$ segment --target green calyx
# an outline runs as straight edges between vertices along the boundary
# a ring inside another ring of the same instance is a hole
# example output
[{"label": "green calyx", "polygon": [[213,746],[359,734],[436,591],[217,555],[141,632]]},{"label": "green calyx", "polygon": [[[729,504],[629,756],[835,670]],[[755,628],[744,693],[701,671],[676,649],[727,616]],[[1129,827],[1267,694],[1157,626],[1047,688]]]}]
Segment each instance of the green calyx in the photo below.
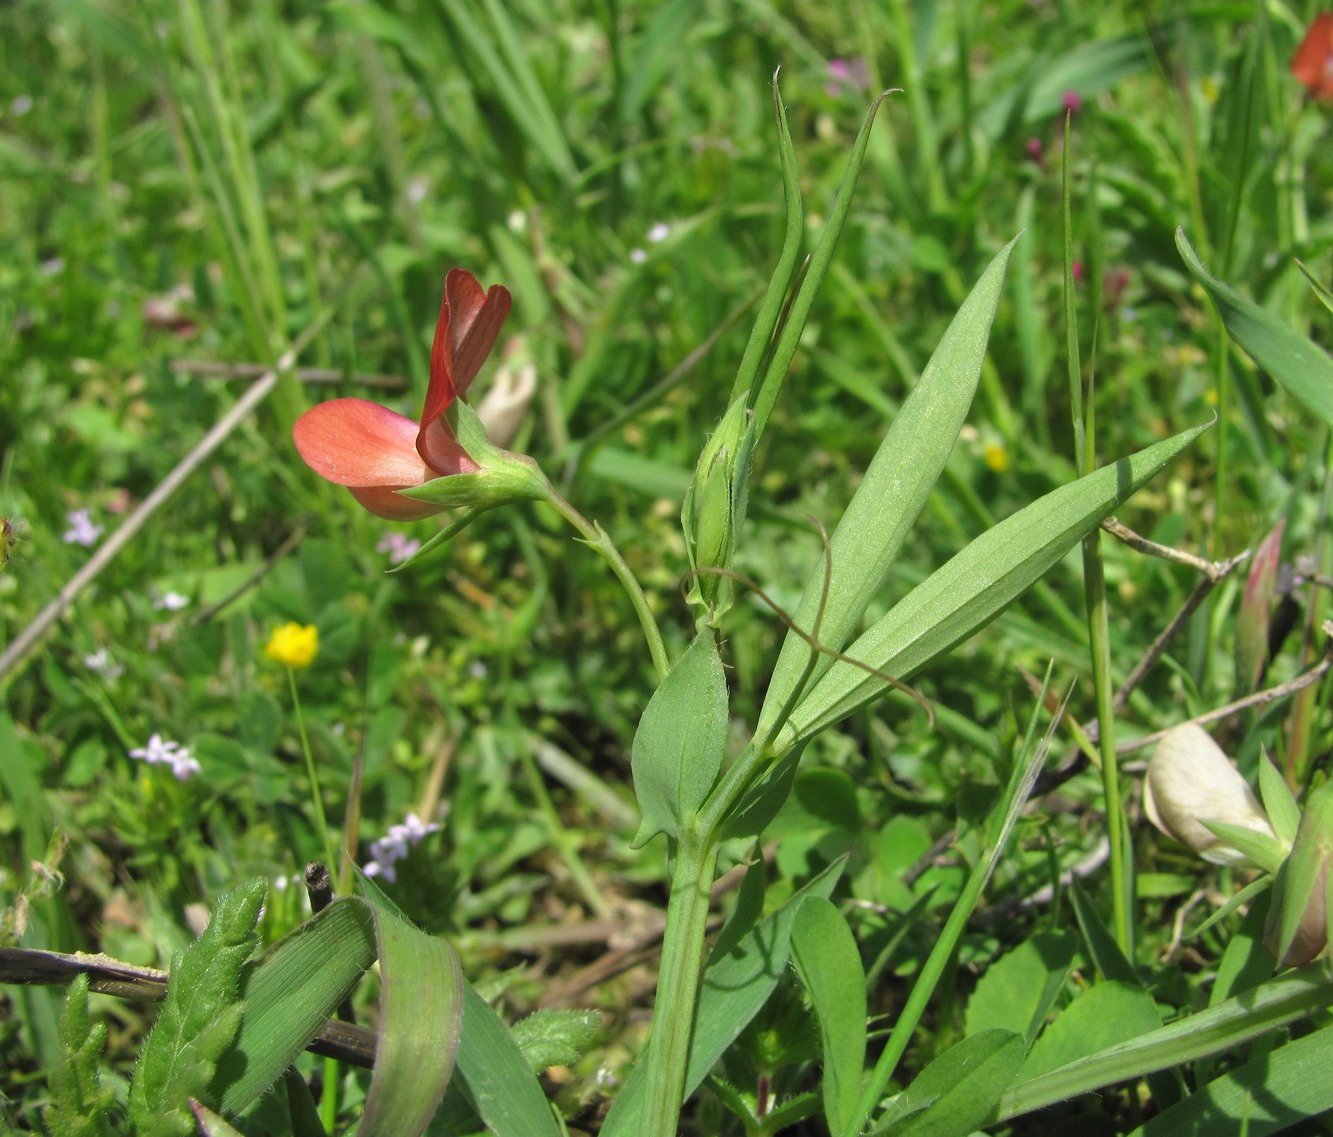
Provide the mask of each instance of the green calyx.
[{"label": "green calyx", "polygon": [[533,458],[496,448],[487,440],[485,430],[475,411],[464,403],[456,402],[449,408],[447,415],[456,437],[467,454],[481,468],[474,473],[446,475],[420,485],[399,491],[403,496],[448,507],[491,508],[510,503],[546,499],[550,485]]}]

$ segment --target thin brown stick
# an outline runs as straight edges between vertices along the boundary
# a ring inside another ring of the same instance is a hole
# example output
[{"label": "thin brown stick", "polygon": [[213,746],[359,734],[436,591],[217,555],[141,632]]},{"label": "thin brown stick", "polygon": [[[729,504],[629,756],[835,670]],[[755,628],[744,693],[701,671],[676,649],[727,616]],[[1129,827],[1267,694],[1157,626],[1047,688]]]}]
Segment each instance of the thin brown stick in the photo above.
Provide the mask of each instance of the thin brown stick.
[{"label": "thin brown stick", "polygon": [[[104,955],[77,954],[71,955],[24,948],[0,948],[0,983],[35,985],[65,985],[80,975],[88,976],[90,990],[122,998],[149,1002],[160,1001],[166,996],[168,973],[157,969],[129,964]],[[370,1029],[329,1020],[306,1048],[312,1052],[366,1068],[374,1067],[376,1036]]]},{"label": "thin brown stick", "polygon": [[1247,552],[1222,562],[1210,563],[1219,570],[1220,576],[1209,571],[1196,587],[1180,610],[1168,625],[1154,640],[1141,660],[1132,670],[1113,698],[1113,708],[1117,713],[1124,708],[1130,695],[1137,687],[1147,673],[1156,663],[1169,643],[1202,603],[1216,585],[1248,557]]},{"label": "thin brown stick", "polygon": [[[392,374],[349,372],[331,368],[300,368],[292,370],[292,375],[303,383],[322,384],[349,383],[371,388],[406,389],[410,384],[404,377]],[[236,363],[178,359],[171,362],[172,370],[182,374],[221,379],[253,378],[263,375],[269,368],[260,364],[246,362]]]},{"label": "thin brown stick", "polygon": [[[1229,718],[1255,707],[1263,706],[1279,701],[1319,681],[1333,666],[1333,658],[1327,648],[1324,657],[1308,671],[1285,683],[1253,694],[1184,721],[1199,725],[1203,725]],[[1123,754],[1144,748],[1160,740],[1169,731],[1161,730],[1117,746],[1117,753]],[[1323,629],[1326,635],[1333,634],[1333,622],[1325,622]]]},{"label": "thin brown stick", "polygon": [[276,387],[279,376],[290,369],[299,353],[319,331],[332,314],[330,309],[308,326],[276,364],[260,377],[130,514],[116,531],[102,544],[0,656],[0,680],[4,680],[65,614],[83,592],[144,527],[153,516],[202,465],[225,440]]},{"label": "thin brown stick", "polygon": [[1225,577],[1240,562],[1249,556],[1248,551],[1229,561],[1214,562],[1190,553],[1154,542],[1129,529],[1112,516],[1101,521],[1101,527],[1130,547],[1145,554],[1195,569],[1211,579],[1216,583]]}]

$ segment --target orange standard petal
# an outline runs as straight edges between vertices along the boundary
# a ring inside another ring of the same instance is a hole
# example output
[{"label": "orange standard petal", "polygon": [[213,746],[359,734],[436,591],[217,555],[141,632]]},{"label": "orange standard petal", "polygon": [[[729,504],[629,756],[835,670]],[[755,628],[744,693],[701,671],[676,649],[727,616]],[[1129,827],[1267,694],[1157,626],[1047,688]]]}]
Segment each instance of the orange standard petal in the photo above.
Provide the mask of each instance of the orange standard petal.
[{"label": "orange standard petal", "polygon": [[1291,72],[1309,91],[1316,98],[1322,101],[1333,101],[1333,12],[1324,12],[1315,17],[1304,39],[1295,51],[1291,66]]},{"label": "orange standard petal", "polygon": [[416,451],[417,424],[377,404],[359,398],[340,398],[316,405],[299,418],[293,429],[293,439],[302,458],[313,470],[328,481],[345,486],[405,487],[420,484],[436,475]]},{"label": "orange standard petal", "polygon": [[511,295],[503,286],[495,285],[485,292],[474,275],[464,270],[453,268],[447,275],[432,348],[430,382],[421,419],[422,429],[440,417],[457,396],[463,395],[491,352],[511,308]]}]

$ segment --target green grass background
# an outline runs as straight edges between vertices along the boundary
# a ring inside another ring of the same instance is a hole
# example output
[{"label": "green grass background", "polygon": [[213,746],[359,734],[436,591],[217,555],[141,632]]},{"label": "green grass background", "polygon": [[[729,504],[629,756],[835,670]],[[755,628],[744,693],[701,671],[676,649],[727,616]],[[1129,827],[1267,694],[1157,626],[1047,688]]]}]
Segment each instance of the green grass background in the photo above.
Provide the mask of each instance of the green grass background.
[{"label": "green grass background", "polygon": [[[322,650],[298,681],[330,814],[340,821],[360,753],[362,847],[423,804],[444,806],[443,825],[402,865],[394,896],[417,922],[448,935],[513,1018],[606,949],[606,936],[554,949],[551,927],[626,919],[662,902],[663,850],[630,851],[629,739],[654,682],[633,615],[604,566],[539,507],[490,514],[430,562],[394,576],[376,546],[388,528],[298,461],[288,431],[301,409],[335,393],[369,394],[416,414],[444,272],[455,264],[514,291],[506,344],[536,362],[540,390],[519,440],[585,514],[609,530],[651,597],[676,654],[689,638],[678,505],[701,444],[723,411],[754,303],[779,253],[784,219],[769,80],[780,66],[813,241],[870,98],[890,86],[839,251],[761,449],[739,567],[789,609],[821,551],[807,514],[831,527],[954,310],[994,252],[1021,229],[972,419],[872,618],[987,525],[1073,476],[1061,302],[1061,113],[1073,101],[1071,165],[1081,365],[1091,374],[1102,462],[1223,412],[1220,427],[1134,500],[1121,519],[1157,541],[1219,557],[1242,551],[1285,519],[1284,561],[1326,565],[1328,435],[1233,348],[1179,260],[1172,234],[1182,224],[1212,271],[1327,347],[1331,324],[1292,260],[1328,281],[1333,232],[1331,117],[1286,71],[1312,4],[770,3],[764,0],[385,2],[17,0],[0,13],[0,512],[21,519],[22,538],[0,580],[0,638],[17,636],[90,554],[62,540],[68,511],[85,507],[110,532],[235,401],[248,381],[184,373],[178,360],[268,364],[314,321],[327,321],[298,361],[349,375],[334,388],[288,380],[109,568],[3,688],[0,896],[12,903],[63,832],[62,889],[34,904],[23,943],[160,964],[191,938],[185,913],[254,874],[295,876],[319,851],[284,674],[261,657],[270,629],[287,619],[318,625]],[[904,882],[906,870],[995,784],[1032,699],[1021,673],[1055,666],[1078,719],[1093,711],[1080,568],[1072,557],[1014,609],[919,680],[940,713],[933,729],[907,704],[861,715],[812,745],[805,762],[825,768],[777,821],[776,879],[789,887],[845,850],[863,952],[891,980],[930,944],[930,918],[904,928],[902,913],[935,886],[937,908],[958,890],[957,856]],[[1132,738],[1233,698],[1235,582],[1200,612],[1130,702],[1119,731]],[[1114,674],[1126,675],[1195,585],[1191,572],[1105,543]],[[1198,865],[1136,830],[1147,875],[1140,878],[1145,958],[1161,959],[1163,994],[1188,1007],[1222,931],[1183,952],[1167,950],[1174,911],[1199,883]],[[1029,892],[1085,853],[1097,834],[1078,820],[1097,788],[1087,775],[1026,824],[996,896]],[[54,1048],[55,994],[0,995],[0,1060],[14,1117],[31,1119]],[[745,602],[725,629],[734,713],[752,723],[784,628],[764,606]],[[611,1011],[605,1037],[612,1065],[639,1044],[650,963],[577,995]],[[155,731],[191,747],[204,772],[184,784],[127,757]],[[1291,744],[1282,709],[1227,729],[1242,760]],[[143,1008],[105,1003],[120,1063],[146,1024]],[[1303,754],[1326,755],[1330,725],[1322,697],[1310,705]],[[1002,929],[970,938],[957,979],[1004,947]],[[295,889],[270,898],[266,936],[300,921]],[[1291,678],[1303,660],[1296,634],[1271,663],[1270,681]],[[351,373],[397,374],[410,388],[369,393]],[[108,679],[84,663],[103,647],[123,673]],[[952,1038],[949,992],[927,1050]],[[191,600],[177,613],[153,605],[171,591]],[[180,309],[169,327],[153,311],[166,296]],[[1321,602],[1303,589],[1301,627]]]}]

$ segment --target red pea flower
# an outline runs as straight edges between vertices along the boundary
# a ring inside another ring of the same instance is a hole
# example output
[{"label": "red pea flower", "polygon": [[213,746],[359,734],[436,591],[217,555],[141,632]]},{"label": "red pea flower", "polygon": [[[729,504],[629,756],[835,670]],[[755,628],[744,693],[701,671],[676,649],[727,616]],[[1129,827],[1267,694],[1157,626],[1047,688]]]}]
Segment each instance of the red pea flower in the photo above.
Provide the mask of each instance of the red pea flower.
[{"label": "red pea flower", "polygon": [[1305,37],[1295,52],[1291,65],[1292,74],[1307,88],[1312,96],[1321,101],[1333,101],[1333,10],[1316,16]]},{"label": "red pea flower", "polygon": [[431,354],[430,380],[420,421],[415,422],[382,406],[361,398],[341,398],[318,404],[302,415],[293,428],[293,440],[303,460],[324,479],[347,488],[361,505],[378,516],[392,520],[417,520],[443,511],[447,505],[411,499],[396,492],[451,475],[477,473],[481,468],[461,445],[445,413],[466,391],[492,350],[512,305],[509,291],[498,284],[485,291],[471,273],[455,268],[448,272]]}]

